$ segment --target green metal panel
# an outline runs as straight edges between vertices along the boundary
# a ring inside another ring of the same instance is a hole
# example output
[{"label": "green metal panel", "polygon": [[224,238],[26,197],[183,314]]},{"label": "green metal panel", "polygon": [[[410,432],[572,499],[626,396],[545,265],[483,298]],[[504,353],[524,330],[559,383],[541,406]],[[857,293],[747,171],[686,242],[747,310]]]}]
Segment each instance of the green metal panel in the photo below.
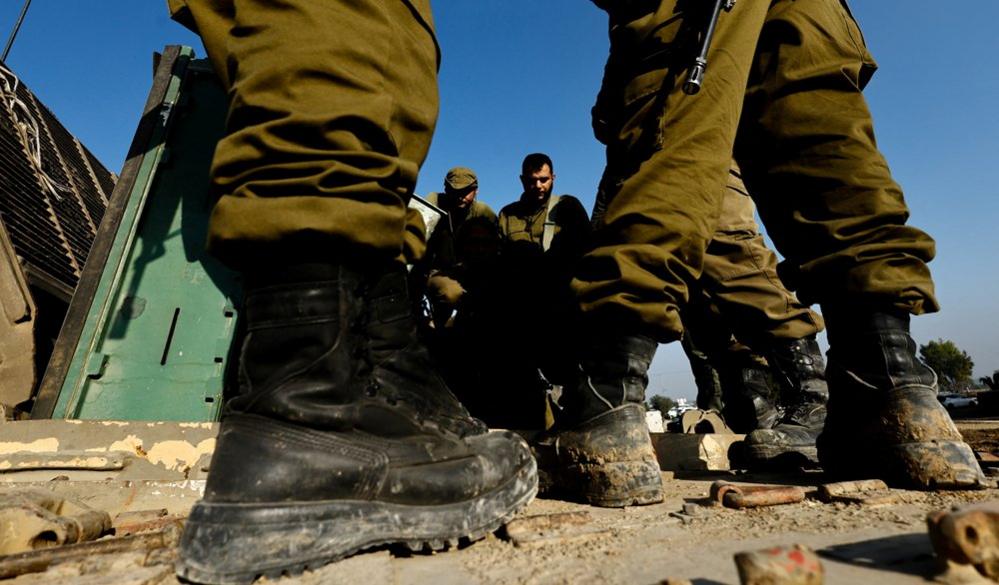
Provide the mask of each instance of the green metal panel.
[{"label": "green metal panel", "polygon": [[218,419],[222,400],[222,381],[235,324],[236,276],[203,252],[211,203],[208,192],[208,172],[214,148],[224,128],[227,99],[205,60],[195,60],[192,49],[183,46],[170,54],[169,77],[160,106],[148,108],[146,116],[156,116],[146,144],[132,159],[140,156],[112,243],[70,359],[50,417],[55,418],[123,420],[208,421]]}]

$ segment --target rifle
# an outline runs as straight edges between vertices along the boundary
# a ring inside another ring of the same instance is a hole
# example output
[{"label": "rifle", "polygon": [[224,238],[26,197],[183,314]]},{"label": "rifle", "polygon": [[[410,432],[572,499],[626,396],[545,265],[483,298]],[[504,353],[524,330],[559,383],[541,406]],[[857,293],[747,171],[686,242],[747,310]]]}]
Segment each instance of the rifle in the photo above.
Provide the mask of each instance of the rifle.
[{"label": "rifle", "polygon": [[715,0],[711,17],[708,22],[706,30],[701,42],[700,51],[698,57],[694,60],[694,64],[689,73],[686,81],[683,86],[683,92],[689,95],[694,95],[698,93],[702,87],[707,66],[707,56],[712,38],[722,9],[728,12],[734,7],[736,0]]}]

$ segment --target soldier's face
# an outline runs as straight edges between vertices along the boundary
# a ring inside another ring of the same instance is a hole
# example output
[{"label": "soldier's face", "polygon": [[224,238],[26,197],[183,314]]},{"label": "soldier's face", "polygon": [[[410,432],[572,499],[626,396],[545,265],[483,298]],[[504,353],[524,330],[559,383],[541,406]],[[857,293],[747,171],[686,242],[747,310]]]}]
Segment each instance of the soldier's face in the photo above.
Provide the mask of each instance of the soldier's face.
[{"label": "soldier's face", "polygon": [[477,194],[477,188],[471,188],[458,191],[447,191],[446,193],[451,202],[452,208],[460,210],[468,209],[471,206],[475,199]]},{"label": "soldier's face", "polygon": [[555,176],[548,164],[544,164],[542,168],[525,175],[521,175],[521,179],[525,193],[531,198],[540,201],[545,200],[551,193]]}]

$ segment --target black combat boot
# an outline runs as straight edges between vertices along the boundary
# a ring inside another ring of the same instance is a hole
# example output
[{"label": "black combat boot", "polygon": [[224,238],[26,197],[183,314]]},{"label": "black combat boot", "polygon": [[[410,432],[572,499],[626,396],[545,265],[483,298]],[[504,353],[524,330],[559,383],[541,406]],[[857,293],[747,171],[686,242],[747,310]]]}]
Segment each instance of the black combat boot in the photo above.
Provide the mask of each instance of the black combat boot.
[{"label": "black combat boot", "polygon": [[273,274],[248,275],[244,316],[248,331],[240,357],[240,395],[229,402],[222,423],[203,499],[192,510],[182,538],[177,569],[181,578],[200,583],[247,583],[262,575],[273,577],[322,565],[363,549],[386,543],[402,543],[414,549],[437,549],[485,535],[530,501],[536,489],[536,468],[526,444],[512,433],[490,433],[464,410],[434,374],[416,337],[401,270],[386,268],[378,274],[362,274],[342,266],[298,266]]},{"label": "black combat boot", "polygon": [[772,387],[770,373],[764,368],[756,364],[749,364],[740,366],[724,367],[721,377],[723,400],[722,414],[728,426],[737,433],[749,433],[757,429],[770,429],[778,422],[780,415],[776,404],[777,394]]},{"label": "black combat boot", "polygon": [[659,465],[653,449],[646,421],[644,404],[645,390],[648,382],[647,371],[658,344],[653,339],[640,336],[625,337],[607,337],[597,340],[584,350],[579,381],[565,392],[566,416],[559,422],[560,428],[551,435],[554,451],[553,468],[549,470],[553,493],[601,507],[618,507],[657,503],[663,499]]},{"label": "black combat boot", "polygon": [[776,344],[767,357],[781,390],[786,406],[785,412],[776,426],[771,429],[762,429],[751,432],[745,440],[750,465],[761,466],[815,467],[819,464],[815,441],[824,427],[828,397],[828,390],[825,378],[825,365],[821,350],[815,338],[810,337]]},{"label": "black combat boot", "polygon": [[879,478],[894,486],[918,489],[978,489],[989,485],[970,448],[963,440],[947,412],[937,399],[937,379],[935,373],[916,357],[916,345],[909,334],[909,319],[907,314],[871,313],[850,319],[849,313],[825,309],[829,331],[830,346],[827,376],[830,392],[825,430],[818,438],[818,454],[824,470],[831,475],[846,478]]}]

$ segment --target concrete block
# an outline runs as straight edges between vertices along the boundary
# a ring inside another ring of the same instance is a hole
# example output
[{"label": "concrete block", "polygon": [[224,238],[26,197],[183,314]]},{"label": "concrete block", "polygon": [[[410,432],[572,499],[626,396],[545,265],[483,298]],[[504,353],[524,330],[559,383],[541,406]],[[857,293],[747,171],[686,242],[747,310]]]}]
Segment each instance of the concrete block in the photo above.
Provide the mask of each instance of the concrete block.
[{"label": "concrete block", "polygon": [[745,435],[741,434],[692,434],[670,433],[651,433],[651,438],[661,469],[665,471],[718,471],[731,469],[731,451],[740,447]]}]

